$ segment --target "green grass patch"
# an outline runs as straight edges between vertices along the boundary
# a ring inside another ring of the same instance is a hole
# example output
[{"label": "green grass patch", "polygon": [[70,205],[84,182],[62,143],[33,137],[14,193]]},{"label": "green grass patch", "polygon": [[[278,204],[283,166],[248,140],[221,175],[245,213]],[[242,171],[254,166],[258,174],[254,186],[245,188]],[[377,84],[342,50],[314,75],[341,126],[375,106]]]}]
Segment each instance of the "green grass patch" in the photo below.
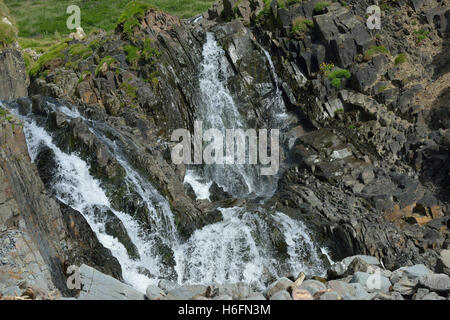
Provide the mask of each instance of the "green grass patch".
[{"label": "green grass patch", "polygon": [[374,55],[379,54],[384,54],[388,55],[390,51],[383,46],[372,46],[371,48],[367,50],[364,54],[364,59],[366,60],[370,60]]},{"label": "green grass patch", "polygon": [[345,69],[336,69],[328,75],[329,80],[331,81],[331,85],[336,88],[339,89],[341,88],[341,83],[343,78],[348,79],[351,77],[351,72]]},{"label": "green grass patch", "polygon": [[406,53],[400,53],[395,59],[395,63],[396,65],[403,64],[406,60],[407,56]]},{"label": "green grass patch", "polygon": [[97,77],[100,73],[102,69],[102,68],[106,66],[107,69],[109,69],[114,65],[118,63],[118,62],[115,58],[108,56],[106,56],[100,61],[95,71],[95,76]]},{"label": "green grass patch", "polygon": [[37,76],[41,71],[43,71],[45,65],[51,61],[59,59],[64,60],[65,56],[61,51],[67,48],[68,46],[67,42],[65,42],[55,45],[49,49],[46,53],[42,54],[39,58],[33,65],[30,69],[29,74],[32,78],[33,77]]},{"label": "green grass patch", "polygon": [[317,2],[314,7],[313,9],[315,13],[319,13],[324,11],[324,9],[328,7],[331,3],[329,2]]},{"label": "green grass patch", "polygon": [[3,2],[3,0],[0,0],[0,49],[9,45],[17,41],[18,34],[17,27],[16,23],[14,19],[11,15],[9,10]]},{"label": "green grass patch", "polygon": [[312,28],[314,25],[313,21],[310,20],[302,17],[298,17],[294,19],[292,24],[291,35],[295,37],[296,38],[302,38],[305,34],[308,29],[308,28]]},{"label": "green grass patch", "polygon": [[[108,31],[112,30],[116,27],[118,19],[121,15],[130,1],[128,0],[98,0],[94,1],[78,0],[5,0],[5,4],[11,9],[11,14],[16,20],[19,27],[19,37],[39,37],[48,38],[54,37],[56,31],[63,35],[67,35],[74,30],[68,30],[66,26],[66,21],[69,16],[66,12],[67,7],[72,4],[80,7],[81,11],[81,25],[87,34],[93,30],[100,28]],[[206,11],[214,2],[214,0],[140,0],[142,3],[156,7],[164,11],[182,18],[189,18]]]},{"label": "green grass patch", "polygon": [[414,34],[416,37],[416,43],[419,44],[423,42],[428,36],[430,32],[423,29],[420,29],[416,31],[415,30]]},{"label": "green grass patch", "polygon": [[124,91],[126,95],[132,99],[135,99],[136,97],[136,91],[137,91],[136,87],[135,87],[127,82],[124,82],[120,84],[119,88]]}]

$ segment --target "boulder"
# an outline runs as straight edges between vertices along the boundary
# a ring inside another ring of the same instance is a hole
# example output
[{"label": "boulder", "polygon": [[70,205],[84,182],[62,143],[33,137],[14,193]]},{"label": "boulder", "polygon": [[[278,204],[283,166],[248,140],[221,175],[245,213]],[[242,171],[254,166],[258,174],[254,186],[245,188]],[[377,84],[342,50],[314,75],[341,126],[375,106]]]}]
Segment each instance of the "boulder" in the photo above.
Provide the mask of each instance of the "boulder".
[{"label": "boulder", "polygon": [[335,292],[341,297],[345,300],[353,300],[355,297],[356,291],[355,287],[346,282],[338,280],[332,280],[327,283],[327,288]]},{"label": "boulder", "polygon": [[179,287],[178,287],[171,290],[167,292],[166,299],[169,300],[188,300],[192,299],[197,296],[205,296],[207,291],[207,286],[199,285],[184,285]]},{"label": "boulder", "polygon": [[287,278],[286,277],[282,277],[273,283],[269,285],[269,286],[267,289],[266,296],[269,298],[274,294],[279,291],[286,290],[292,286],[293,284],[293,282]]},{"label": "boulder", "polygon": [[437,272],[446,273],[444,274],[450,275],[450,250],[448,249],[444,249],[446,250],[441,250],[440,255],[438,259],[437,267],[436,268]]},{"label": "boulder", "polygon": [[449,293],[450,291],[450,278],[448,275],[444,274],[429,274],[419,278],[419,282],[420,286],[424,287],[432,291],[447,293]]},{"label": "boulder", "polygon": [[222,296],[230,296],[233,298],[242,299],[250,297],[253,293],[253,292],[249,284],[243,283],[237,283],[235,284],[231,284],[215,285],[215,288],[217,288],[217,295]]},{"label": "boulder", "polygon": [[288,291],[284,290],[282,290],[273,294],[270,298],[270,300],[292,300],[292,298]]},{"label": "boulder", "polygon": [[356,272],[353,276],[351,283],[359,283],[370,291],[376,291],[389,292],[392,284],[388,278],[381,275],[381,273],[370,274],[365,272]]},{"label": "boulder", "polygon": [[342,299],[337,293],[333,291],[328,291],[330,292],[326,292],[321,295],[320,294],[319,300],[340,300]]},{"label": "boulder", "polygon": [[144,294],[138,291],[132,287],[98,271],[93,268],[83,264],[80,268],[80,278],[82,286],[82,289],[78,297],[79,300],[144,300]]},{"label": "boulder", "polygon": [[159,300],[165,297],[165,292],[158,287],[153,285],[149,285],[146,290],[146,295],[147,299],[152,300]]},{"label": "boulder", "polygon": [[390,278],[392,282],[393,283],[394,283],[400,280],[403,276],[404,275],[406,275],[410,280],[420,278],[420,277],[432,274],[432,271],[422,264],[418,264],[413,266],[407,267],[403,267],[398,269],[393,272]]},{"label": "boulder", "polygon": [[300,286],[299,288],[305,290],[307,290],[313,297],[317,292],[326,290],[326,286],[322,282],[315,280],[305,280]]}]

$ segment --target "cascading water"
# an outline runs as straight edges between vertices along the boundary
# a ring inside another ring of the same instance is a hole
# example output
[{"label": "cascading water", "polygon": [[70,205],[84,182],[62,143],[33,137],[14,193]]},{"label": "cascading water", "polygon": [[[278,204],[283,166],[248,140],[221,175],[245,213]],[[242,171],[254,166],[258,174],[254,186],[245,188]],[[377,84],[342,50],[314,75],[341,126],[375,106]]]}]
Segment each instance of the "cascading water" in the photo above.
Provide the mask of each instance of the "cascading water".
[{"label": "cascading water", "polygon": [[[232,282],[243,281],[251,283],[258,287],[263,287],[267,277],[278,276],[282,273],[296,276],[300,271],[318,274],[323,272],[318,252],[305,225],[299,221],[292,219],[280,212],[270,213],[259,207],[257,212],[244,208],[233,208],[221,209],[223,221],[196,231],[188,241],[180,247],[181,251],[175,251],[179,281],[210,282]],[[203,49],[203,61],[201,67],[199,85],[201,101],[197,109],[197,118],[203,122],[203,128],[214,128],[223,132],[227,129],[246,129],[246,124],[239,112],[238,107],[227,88],[227,76],[229,68],[223,49],[218,45],[212,33],[208,33],[206,43]],[[269,184],[261,177],[257,166],[225,165],[203,165],[200,170],[192,167],[186,175],[185,182],[191,185],[199,199],[209,198],[208,188],[213,181],[236,197],[244,198],[250,196],[251,192],[269,197],[273,194],[276,183]],[[279,81],[272,61],[269,54],[263,47],[259,46],[266,58],[275,83],[275,91],[266,104],[268,106],[266,124],[275,128],[282,126],[287,117],[286,110],[279,86]],[[270,237],[271,228],[278,228],[284,236],[287,247],[288,258],[284,261],[280,261]],[[249,193],[242,185],[242,181],[246,183]]]},{"label": "cascading water", "polygon": [[[246,207],[221,208],[223,220],[195,231],[187,241],[183,242],[179,240],[174,222],[174,216],[166,199],[158,193],[154,186],[135,170],[122,149],[111,140],[107,130],[114,130],[104,123],[88,120],[79,113],[65,106],[48,103],[48,108],[63,113],[70,119],[81,118],[115,157],[126,173],[125,183],[141,197],[149,213],[150,231],[144,230],[137,220],[126,213],[114,210],[101,183],[90,174],[88,164],[77,155],[65,153],[56,145],[51,136],[34,118],[33,113],[23,117],[17,112],[24,122],[24,128],[31,158],[35,160],[42,146],[46,146],[54,151],[57,171],[51,190],[58,199],[82,213],[102,244],[111,250],[122,266],[124,280],[144,292],[147,285],[163,278],[191,284],[230,283],[243,281],[264,289],[268,280],[289,274],[296,276],[299,271],[318,275],[323,272],[317,246],[313,242],[309,231],[304,224],[280,212],[268,212],[267,208],[257,207],[250,209]],[[227,63],[223,50],[219,47],[212,34],[208,34],[204,49],[199,81],[201,105],[197,106],[198,118],[204,122],[204,128],[215,128],[222,130],[229,128],[246,128],[246,124],[239,112],[238,107],[227,88]],[[184,182],[191,184],[198,198],[206,200],[209,196],[209,188],[214,181],[239,199],[260,194],[270,195],[275,187],[260,179],[259,170],[255,166],[233,165],[217,166],[211,165],[189,170]],[[107,234],[103,222],[94,213],[98,208],[112,212],[123,224],[131,240],[138,250],[139,258],[130,258],[128,251],[119,240]],[[272,101],[276,106],[272,111],[273,119],[281,120],[285,111],[278,85]],[[159,249],[161,244],[172,251],[175,262],[174,273],[168,271]],[[273,230],[278,230],[284,239],[286,250],[281,256],[272,238]],[[264,51],[274,77],[279,82],[269,54]]]}]

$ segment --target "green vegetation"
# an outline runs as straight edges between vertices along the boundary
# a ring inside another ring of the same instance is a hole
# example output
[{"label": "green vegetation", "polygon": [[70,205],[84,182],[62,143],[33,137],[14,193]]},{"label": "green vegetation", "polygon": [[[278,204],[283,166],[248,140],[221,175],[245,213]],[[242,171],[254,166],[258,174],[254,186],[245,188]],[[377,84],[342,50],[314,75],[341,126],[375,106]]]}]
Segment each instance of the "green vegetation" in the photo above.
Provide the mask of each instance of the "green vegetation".
[{"label": "green vegetation", "polygon": [[387,88],[387,86],[385,85],[381,85],[383,86],[378,87],[377,92],[380,93],[386,90]]},{"label": "green vegetation", "polygon": [[153,43],[150,39],[146,38],[143,42],[143,48],[141,51],[139,48],[132,45],[125,45],[124,50],[127,54],[127,61],[132,67],[137,68],[141,59],[144,59],[148,63],[154,65],[156,61],[160,56],[160,53],[158,49],[154,47]]},{"label": "green vegetation", "polygon": [[127,82],[124,82],[120,84],[119,88],[124,91],[126,95],[132,99],[135,99],[136,97],[136,93],[137,89],[134,86]]},{"label": "green vegetation", "polygon": [[155,48],[151,40],[147,38],[145,40],[144,38],[144,43],[142,53],[143,58],[148,61],[152,60],[153,63],[155,59],[155,58],[159,58],[161,54],[157,48]]},{"label": "green vegetation", "polygon": [[309,26],[311,29],[314,25],[314,23],[310,20],[302,17],[298,17],[293,20],[293,22],[291,32],[291,33],[295,38],[299,38],[303,37]]},{"label": "green vegetation", "polygon": [[423,29],[420,29],[416,31],[415,30],[414,34],[416,37],[416,43],[419,44],[423,42],[428,36],[430,32]]},{"label": "green vegetation", "polygon": [[132,45],[126,45],[124,48],[124,50],[127,54],[127,61],[131,66],[136,68],[140,59],[141,55],[140,49]]},{"label": "green vegetation", "polygon": [[78,81],[78,83],[80,83],[85,80],[89,77],[93,76],[92,75],[90,71],[88,70],[84,70],[86,71],[83,71]]},{"label": "green vegetation", "polygon": [[389,54],[389,50],[388,50],[383,46],[372,46],[371,48],[364,53],[364,59],[366,60],[370,60],[374,55],[379,54]]},{"label": "green vegetation", "polygon": [[[67,7],[72,4],[80,7],[81,11],[81,25],[86,33],[99,28],[109,31],[114,29],[117,23],[117,19],[125,9],[130,0],[98,0],[94,1],[78,0],[5,0],[5,4],[10,8],[11,13],[16,20],[19,27],[19,37],[38,37],[51,38],[55,37],[55,33],[68,34],[73,31],[68,30],[66,26],[66,21],[69,16],[66,12]],[[182,18],[188,18],[205,11],[211,6],[214,0],[139,0],[143,3],[159,8],[164,11]]]},{"label": "green vegetation", "polygon": [[320,66],[320,72],[326,75],[330,72],[332,71],[335,66],[333,63],[330,63],[322,62]]},{"label": "green vegetation", "polygon": [[332,3],[328,2],[317,2],[314,7],[314,9],[313,9],[315,13],[319,13],[321,12]]},{"label": "green vegetation", "polygon": [[391,9],[391,6],[389,5],[387,0],[383,0],[381,1],[379,6],[380,6],[381,11],[387,11]]},{"label": "green vegetation", "polygon": [[362,59],[365,61],[370,61],[373,57],[374,56],[378,54],[382,54],[389,55],[390,53],[388,49],[387,49],[383,46],[372,46],[364,53],[360,59]]},{"label": "green vegetation", "polygon": [[12,18],[8,9],[3,2],[3,0],[0,0],[0,49],[9,45],[17,40],[17,27],[15,22],[13,18]]},{"label": "green vegetation", "polygon": [[115,58],[108,56],[106,56],[100,61],[97,67],[95,72],[95,76],[98,76],[104,67],[105,68],[110,69],[110,68],[115,66],[118,62]]},{"label": "green vegetation", "polygon": [[67,48],[68,46],[67,42],[62,42],[64,43],[57,44],[50,48],[47,52],[40,56],[38,60],[32,66],[29,71],[29,76],[33,77],[37,76],[44,68],[47,64],[53,61],[58,60],[64,60],[65,56],[61,51]]},{"label": "green vegetation", "polygon": [[328,75],[329,80],[331,81],[331,85],[336,88],[339,89],[341,88],[341,79],[345,78],[348,79],[351,77],[351,72],[345,69],[336,69]]},{"label": "green vegetation", "polygon": [[140,26],[140,21],[145,15],[146,11],[153,7],[148,4],[136,1],[131,1],[126,5],[125,9],[120,16],[117,24],[122,26],[123,31],[131,38],[134,32],[134,28]]},{"label": "green vegetation", "polygon": [[395,63],[396,65],[401,64],[405,62],[407,57],[406,53],[402,53],[398,55],[395,59]]}]

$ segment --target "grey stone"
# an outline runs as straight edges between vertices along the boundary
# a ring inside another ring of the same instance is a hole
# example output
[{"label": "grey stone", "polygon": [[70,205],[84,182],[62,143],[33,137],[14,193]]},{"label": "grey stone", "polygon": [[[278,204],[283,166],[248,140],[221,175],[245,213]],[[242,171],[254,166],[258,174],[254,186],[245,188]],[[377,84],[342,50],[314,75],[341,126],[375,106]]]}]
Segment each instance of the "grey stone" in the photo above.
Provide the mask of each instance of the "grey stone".
[{"label": "grey stone", "polygon": [[184,285],[186,286],[181,286],[173,289],[168,292],[166,296],[166,299],[171,300],[188,300],[192,299],[197,296],[206,296],[207,286],[199,285]]},{"label": "grey stone", "polygon": [[221,295],[214,297],[213,300],[233,300],[231,296],[227,295]]},{"label": "grey stone", "polygon": [[351,283],[349,284],[355,288],[355,292],[354,297],[355,295],[355,300],[370,300],[372,296],[367,292],[366,288],[359,283]]},{"label": "grey stone", "polygon": [[413,295],[415,291],[416,287],[418,283],[418,280],[416,279],[409,280],[406,275],[399,281],[397,282],[393,285],[393,290],[401,294],[402,295]]},{"label": "grey stone", "polygon": [[261,293],[256,293],[252,294],[247,298],[241,299],[244,300],[266,300],[265,296]]},{"label": "grey stone", "polygon": [[217,295],[225,295],[230,296],[233,298],[241,299],[248,298],[253,292],[249,285],[245,283],[235,283],[237,284],[232,284],[216,285],[217,291]]},{"label": "grey stone", "polygon": [[279,291],[286,290],[293,285],[293,282],[287,278],[286,277],[282,277],[270,285],[269,286],[267,290],[266,296],[270,298],[273,295],[277,292]]},{"label": "grey stone", "polygon": [[326,286],[321,282],[316,280],[305,280],[300,286],[299,288],[302,289],[307,290],[313,297],[316,292],[326,290]]},{"label": "grey stone", "polygon": [[16,296],[21,296],[22,292],[22,290],[17,286],[12,286],[10,287],[5,288],[1,290],[0,289],[0,293],[4,295],[5,296],[13,297]]},{"label": "grey stone", "polygon": [[292,298],[290,294],[285,290],[280,290],[282,291],[278,291],[271,296],[270,299],[271,300],[292,300]]},{"label": "grey stone", "polygon": [[393,272],[391,278],[393,278],[394,282],[395,282],[401,279],[403,272],[410,279],[414,279],[431,274],[432,274],[432,271],[422,264],[418,264],[410,267],[404,267],[400,268]]},{"label": "grey stone", "polygon": [[414,300],[420,300],[430,292],[428,289],[424,288],[419,288],[414,296]]},{"label": "grey stone", "polygon": [[78,298],[80,300],[144,300],[144,294],[138,291],[130,286],[119,281],[110,276],[104,274],[98,271],[93,268],[83,264],[80,268],[80,277],[82,286],[82,290]]},{"label": "grey stone", "polygon": [[428,293],[419,300],[445,300],[447,299],[443,297],[434,292],[429,292],[431,293]]},{"label": "grey stone", "polygon": [[428,274],[430,275],[423,276],[419,278],[419,284],[424,287],[432,291],[443,292],[450,292],[450,278],[448,275],[444,274]]},{"label": "grey stone", "polygon": [[340,298],[339,294],[333,291],[329,291],[331,292],[326,292],[319,297],[319,300],[340,300],[341,296]]},{"label": "grey stone", "polygon": [[356,272],[353,277],[353,278],[350,283],[358,283],[367,288],[371,291],[374,290],[380,290],[383,292],[389,292],[391,285],[391,284],[390,280],[386,277],[385,277],[380,274],[371,274],[364,272]]},{"label": "grey stone", "polygon": [[329,289],[330,289],[335,292],[341,297],[345,300],[353,300],[355,297],[356,291],[355,287],[343,281],[336,280],[332,280],[327,283],[328,290]]},{"label": "grey stone", "polygon": [[159,281],[158,286],[161,289],[166,293],[176,288],[180,287],[180,285],[178,283],[164,279],[163,279]]},{"label": "grey stone", "polygon": [[146,290],[146,297],[150,300],[157,300],[162,299],[166,295],[164,291],[158,287],[153,285],[149,285]]}]

